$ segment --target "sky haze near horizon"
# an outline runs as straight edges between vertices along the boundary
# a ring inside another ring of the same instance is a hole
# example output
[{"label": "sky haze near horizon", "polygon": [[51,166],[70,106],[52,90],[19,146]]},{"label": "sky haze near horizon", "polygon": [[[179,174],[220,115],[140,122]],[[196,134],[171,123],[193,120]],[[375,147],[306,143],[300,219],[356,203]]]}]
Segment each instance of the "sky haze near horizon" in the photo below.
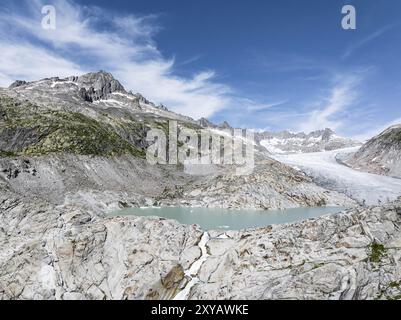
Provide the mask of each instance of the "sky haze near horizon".
[{"label": "sky haze near horizon", "polygon": [[[232,126],[268,130],[311,131],[328,127],[343,135],[364,140],[390,125],[401,121],[399,102],[401,98],[401,2],[397,0],[377,1],[372,0],[332,1],[307,0],[233,1],[210,1],[154,0],[142,1],[46,0],[5,0],[0,10],[0,86],[7,86],[15,79],[34,80],[50,76],[68,76],[102,69],[111,72],[129,90],[140,93],[157,103],[162,103],[172,110],[197,118],[206,117],[217,123],[228,121]],[[357,14],[357,30],[343,30],[341,9],[346,3],[355,6]],[[44,30],[41,26],[42,14],[41,10],[44,5],[54,5],[57,11],[56,30]]]}]

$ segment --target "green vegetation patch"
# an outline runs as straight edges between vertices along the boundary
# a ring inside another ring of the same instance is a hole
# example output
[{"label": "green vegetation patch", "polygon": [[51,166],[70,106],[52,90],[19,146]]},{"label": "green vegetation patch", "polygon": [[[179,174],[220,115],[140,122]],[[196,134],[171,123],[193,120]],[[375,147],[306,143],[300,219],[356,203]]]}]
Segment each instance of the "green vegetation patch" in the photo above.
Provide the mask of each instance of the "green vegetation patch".
[{"label": "green vegetation patch", "polygon": [[401,289],[401,281],[392,281],[394,282],[390,282],[389,285],[390,288],[394,288]]},{"label": "green vegetation patch", "polygon": [[380,263],[382,259],[386,254],[387,253],[387,249],[383,245],[376,242],[373,242],[370,247],[369,260],[371,262],[376,263]]},{"label": "green vegetation patch", "polygon": [[9,98],[0,97],[0,156],[39,155],[44,155],[56,153],[68,153],[82,155],[111,156],[126,154],[131,154],[142,157],[144,156],[144,151],[134,146],[117,134],[115,130],[109,125],[101,123],[91,118],[80,113],[57,111],[42,108],[35,106],[30,103],[22,103],[16,102]]}]

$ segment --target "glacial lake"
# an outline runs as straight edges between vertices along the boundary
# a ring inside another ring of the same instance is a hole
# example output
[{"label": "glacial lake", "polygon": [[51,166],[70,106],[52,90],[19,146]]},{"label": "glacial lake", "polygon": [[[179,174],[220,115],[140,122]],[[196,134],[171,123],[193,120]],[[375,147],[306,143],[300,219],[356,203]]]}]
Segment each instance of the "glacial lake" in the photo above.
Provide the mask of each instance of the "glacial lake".
[{"label": "glacial lake", "polygon": [[342,207],[310,207],[294,208],[282,210],[271,210],[265,211],[244,209],[238,210],[234,210],[210,208],[174,207],[151,207],[147,208],[130,208],[109,214],[109,216],[127,216],[131,215],[145,217],[159,217],[176,220],[181,223],[186,225],[199,224],[204,231],[221,229],[226,230],[237,230],[262,227],[277,224],[283,224],[297,222],[329,214],[339,213],[345,209]]}]

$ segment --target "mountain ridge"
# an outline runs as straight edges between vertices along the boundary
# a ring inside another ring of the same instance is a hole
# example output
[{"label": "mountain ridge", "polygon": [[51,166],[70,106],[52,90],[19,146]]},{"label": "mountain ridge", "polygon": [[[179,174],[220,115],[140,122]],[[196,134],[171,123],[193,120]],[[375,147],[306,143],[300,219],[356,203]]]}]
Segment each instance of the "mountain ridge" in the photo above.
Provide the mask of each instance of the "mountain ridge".
[{"label": "mountain ridge", "polygon": [[357,170],[367,171],[373,173],[401,178],[401,124],[397,124],[388,128],[376,136],[367,141],[356,153],[344,161],[348,165]]},{"label": "mountain ridge", "polygon": [[[154,103],[148,100],[139,93],[133,94],[132,91],[127,91],[124,87],[111,73],[101,70],[97,72],[92,72],[78,76],[70,76],[65,78],[53,77],[29,82],[22,80],[17,80],[8,87],[12,90],[16,89],[17,91],[25,88],[46,83],[53,89],[59,88],[63,85],[70,86],[77,86],[78,90],[78,97],[89,103],[97,103],[102,104],[102,102],[109,100],[110,102],[119,101],[124,98],[130,100],[134,100],[140,105],[146,107],[164,112],[164,116],[169,116],[173,119],[178,117],[182,120],[189,121],[203,128],[208,128],[224,130],[231,130],[234,128],[226,121],[220,124],[215,124],[207,119],[203,118],[196,120],[184,115],[177,114],[169,110],[163,105],[156,106]],[[294,133],[286,130],[277,132],[265,131],[259,132],[255,130],[255,138],[258,145],[262,141],[274,138],[285,139],[294,138],[305,139],[322,137],[322,141],[327,141],[336,133],[332,130],[327,128],[306,133],[302,132]],[[333,148],[338,148],[355,146],[360,143],[347,138],[340,138],[345,139],[337,146],[333,146],[326,150],[333,150]],[[288,148],[282,147],[284,151],[294,152],[293,148]],[[309,149],[304,147],[305,151]]]},{"label": "mountain ridge", "polygon": [[328,128],[325,129],[313,131],[309,133],[299,132],[301,133],[292,133],[288,131],[272,132],[263,132],[257,134],[257,142],[271,153],[274,154],[305,153],[329,151],[351,147],[360,146],[361,143],[352,139],[339,136],[332,130]]}]

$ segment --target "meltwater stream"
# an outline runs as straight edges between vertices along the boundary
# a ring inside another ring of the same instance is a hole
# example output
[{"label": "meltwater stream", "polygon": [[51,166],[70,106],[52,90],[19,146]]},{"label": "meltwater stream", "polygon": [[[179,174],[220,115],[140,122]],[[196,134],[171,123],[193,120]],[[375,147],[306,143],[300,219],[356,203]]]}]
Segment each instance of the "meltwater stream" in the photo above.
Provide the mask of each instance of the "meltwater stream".
[{"label": "meltwater stream", "polygon": [[310,207],[294,208],[282,210],[270,210],[266,211],[260,210],[251,210],[247,209],[235,210],[208,208],[174,207],[163,207],[159,208],[153,207],[147,208],[131,208],[112,213],[111,216],[124,216],[128,215],[150,217],[159,217],[176,220],[181,223],[189,225],[198,224],[205,231],[218,229],[229,230],[237,230],[262,227],[274,224],[281,224],[297,222],[321,216],[328,214],[332,214],[340,212],[345,208],[341,207]]},{"label": "meltwater stream", "polygon": [[186,300],[188,297],[193,286],[199,282],[198,274],[200,269],[209,256],[207,252],[207,248],[206,246],[210,238],[209,234],[205,231],[198,245],[201,250],[201,257],[193,263],[189,269],[185,271],[185,275],[191,279],[187,284],[174,298],[174,300]]}]

